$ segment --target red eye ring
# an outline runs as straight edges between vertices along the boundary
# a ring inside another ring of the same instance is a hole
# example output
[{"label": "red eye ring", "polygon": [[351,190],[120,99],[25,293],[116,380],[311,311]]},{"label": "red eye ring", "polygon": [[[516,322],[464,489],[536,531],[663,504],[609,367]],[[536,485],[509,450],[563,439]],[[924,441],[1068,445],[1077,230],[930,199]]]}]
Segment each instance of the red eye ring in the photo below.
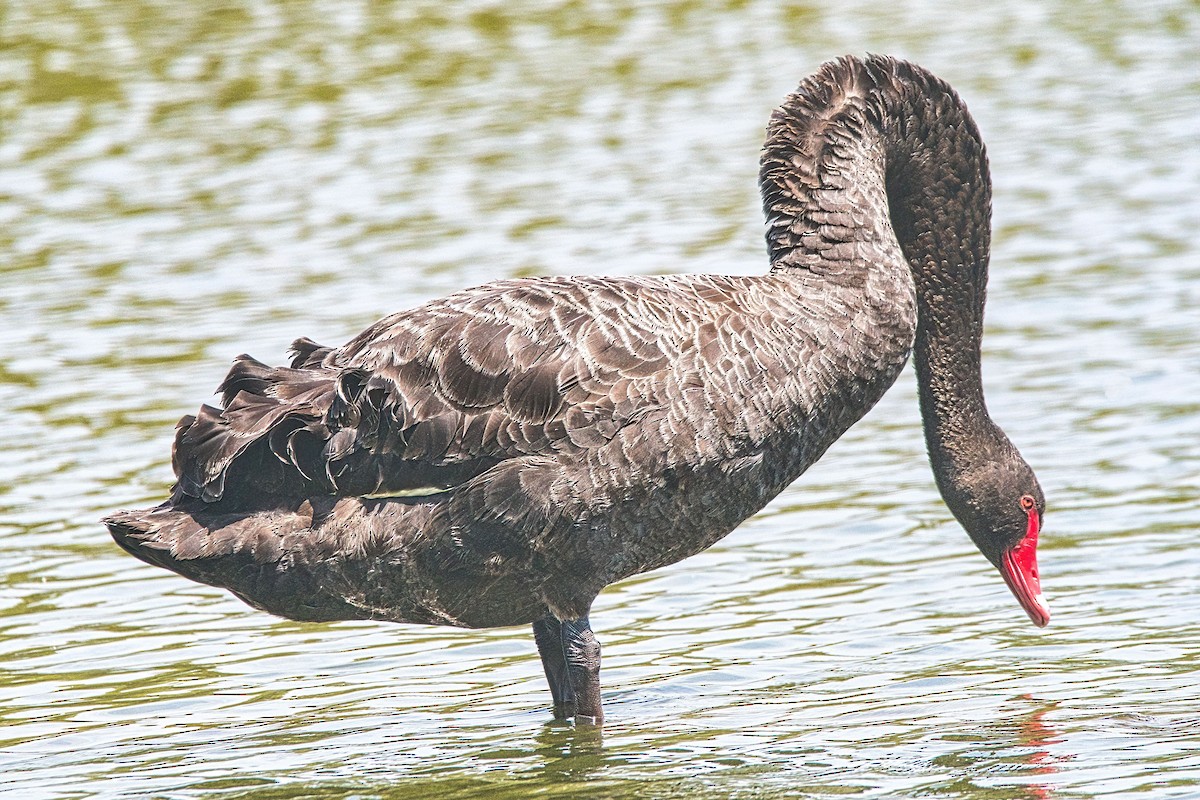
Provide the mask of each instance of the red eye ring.
[{"label": "red eye ring", "polygon": [[1021,497],[1019,502],[1022,509],[1027,512],[1035,508],[1036,502],[1034,498],[1030,495],[1026,494]]}]

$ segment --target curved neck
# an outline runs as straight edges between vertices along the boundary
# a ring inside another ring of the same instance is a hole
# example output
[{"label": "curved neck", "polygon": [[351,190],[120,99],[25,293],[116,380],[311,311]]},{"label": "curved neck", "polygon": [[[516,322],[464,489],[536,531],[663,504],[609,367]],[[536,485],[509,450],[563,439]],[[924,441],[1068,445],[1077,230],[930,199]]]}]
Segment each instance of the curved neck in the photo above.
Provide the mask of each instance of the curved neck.
[{"label": "curved neck", "polygon": [[839,276],[843,281],[902,260],[911,272],[916,291],[918,322],[914,348],[926,437],[936,472],[941,473],[955,453],[978,449],[953,446],[964,438],[994,437],[997,432],[985,409],[980,372],[980,345],[990,243],[991,186],[985,150],[977,128],[959,97],[947,84],[919,67],[884,57],[845,58],[828,64],[799,87],[772,116],[761,164],[760,181],[768,227],[767,240],[773,271],[805,270]]}]

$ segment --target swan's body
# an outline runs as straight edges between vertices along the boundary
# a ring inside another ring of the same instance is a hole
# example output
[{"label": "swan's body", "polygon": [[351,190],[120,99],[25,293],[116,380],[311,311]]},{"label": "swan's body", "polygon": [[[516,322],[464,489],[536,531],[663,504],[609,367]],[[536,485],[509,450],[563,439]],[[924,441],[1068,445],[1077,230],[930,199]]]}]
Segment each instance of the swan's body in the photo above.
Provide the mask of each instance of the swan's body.
[{"label": "swan's body", "polygon": [[301,620],[370,619],[476,627],[533,624],[558,713],[599,721],[599,648],[586,621],[593,600],[608,583],[688,557],[714,544],[791,483],[883,396],[915,347],[929,450],[944,498],[983,551],[998,566],[1035,622],[1045,623],[1033,556],[1044,501],[1032,472],[985,412],[978,363],[987,264],[990,186],[979,135],[953,90],[921,69],[889,58],[832,62],[804,83],[772,120],[761,173],[772,271],[758,277],[551,278],[502,281],[471,289],[386,318],[337,350],[299,340],[291,367],[274,368],[240,356],[223,385],[223,409],[207,407],[179,424],[174,459],[178,481],[170,500],[154,510],[117,513],[106,520],[117,542],[141,559],[231,591],[266,611]]}]

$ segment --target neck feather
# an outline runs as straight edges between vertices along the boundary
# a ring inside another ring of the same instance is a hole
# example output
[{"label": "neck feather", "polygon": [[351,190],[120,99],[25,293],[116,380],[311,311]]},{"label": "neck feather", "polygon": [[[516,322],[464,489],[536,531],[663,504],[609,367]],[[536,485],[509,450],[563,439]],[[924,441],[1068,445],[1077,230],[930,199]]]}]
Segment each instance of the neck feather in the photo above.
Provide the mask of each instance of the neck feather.
[{"label": "neck feather", "polygon": [[991,187],[985,150],[977,128],[959,97],[947,84],[919,67],[892,58],[871,56],[864,60],[848,57],[827,64],[799,87],[772,116],[761,164],[760,181],[768,223],[767,240],[773,271],[802,269],[834,276],[863,274],[900,256],[908,265],[916,290],[918,321],[914,350],[927,443],[938,476],[966,453],[981,449],[964,445],[1003,436],[986,415],[980,372],[980,346],[990,244]]}]

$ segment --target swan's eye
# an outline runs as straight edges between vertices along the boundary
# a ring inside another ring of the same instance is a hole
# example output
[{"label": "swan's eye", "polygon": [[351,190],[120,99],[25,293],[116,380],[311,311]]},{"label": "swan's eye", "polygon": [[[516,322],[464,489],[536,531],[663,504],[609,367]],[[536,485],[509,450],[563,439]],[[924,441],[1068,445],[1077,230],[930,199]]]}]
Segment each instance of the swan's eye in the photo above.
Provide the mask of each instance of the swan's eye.
[{"label": "swan's eye", "polygon": [[1035,499],[1030,495],[1022,495],[1019,502],[1022,509],[1027,512],[1031,510],[1035,507],[1036,503]]}]

